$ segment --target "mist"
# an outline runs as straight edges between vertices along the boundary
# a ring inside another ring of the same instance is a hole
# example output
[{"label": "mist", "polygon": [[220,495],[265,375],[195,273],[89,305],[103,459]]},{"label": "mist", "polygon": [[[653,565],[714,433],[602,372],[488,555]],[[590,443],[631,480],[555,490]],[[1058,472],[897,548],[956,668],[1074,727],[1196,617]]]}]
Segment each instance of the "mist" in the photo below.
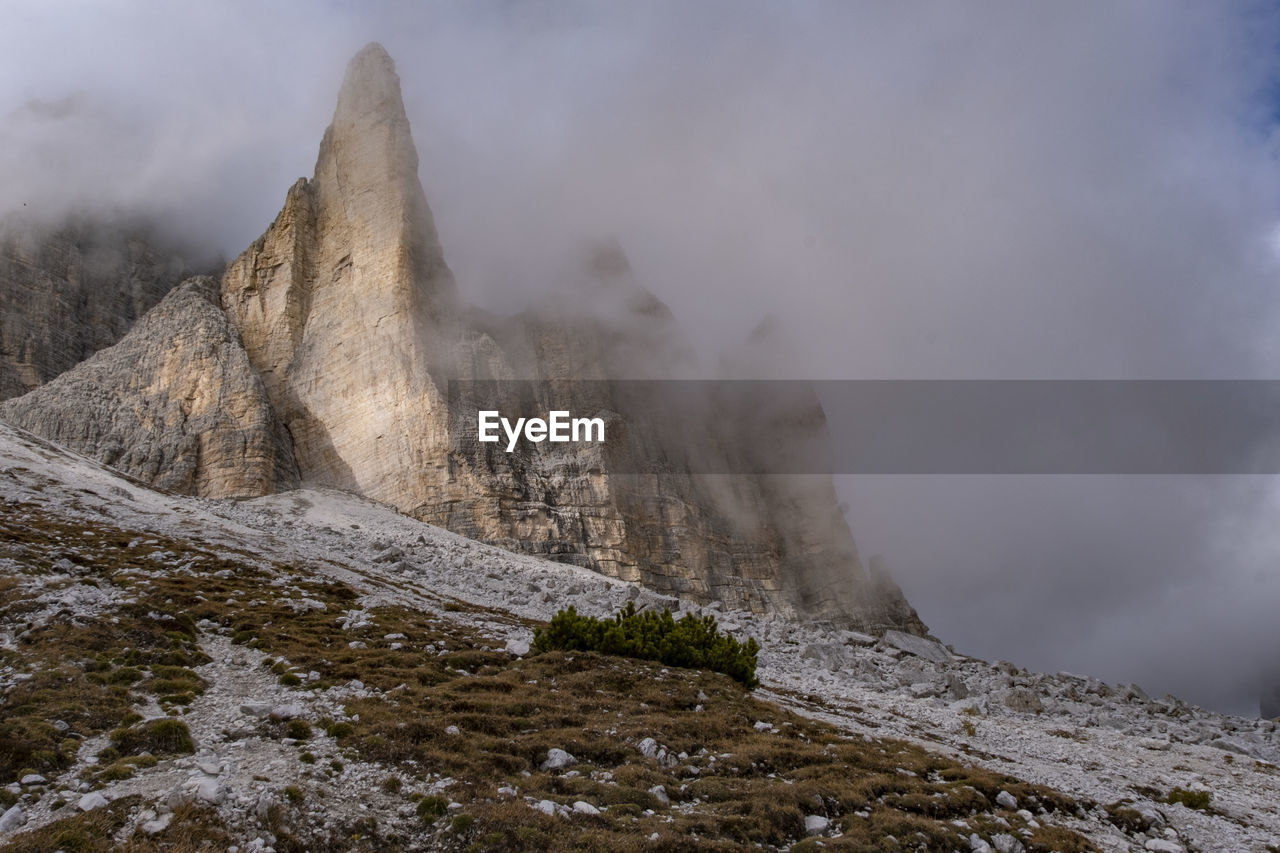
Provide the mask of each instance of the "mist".
[{"label": "mist", "polygon": [[[758,378],[1099,379],[1279,378],[1280,195],[1280,13],[1268,4],[1170,2],[1031,4],[658,3],[443,4],[303,2],[209,4],[8,2],[0,48],[0,210],[54,219],[71,211],[153,216],[176,236],[231,259],[267,227],[296,177],[310,175],[347,59],[368,40],[382,41],[396,60],[421,162],[420,174],[461,293],[470,301],[507,313],[534,306],[573,276],[592,241],[616,239],[638,280],[669,304],[708,365],[769,316],[785,342]],[[1039,669],[1088,673],[1233,712],[1256,714],[1260,683],[1280,679],[1280,543],[1273,532],[1280,492],[1272,477],[889,477],[839,478],[861,552],[882,554],[927,625],[959,650]]]}]

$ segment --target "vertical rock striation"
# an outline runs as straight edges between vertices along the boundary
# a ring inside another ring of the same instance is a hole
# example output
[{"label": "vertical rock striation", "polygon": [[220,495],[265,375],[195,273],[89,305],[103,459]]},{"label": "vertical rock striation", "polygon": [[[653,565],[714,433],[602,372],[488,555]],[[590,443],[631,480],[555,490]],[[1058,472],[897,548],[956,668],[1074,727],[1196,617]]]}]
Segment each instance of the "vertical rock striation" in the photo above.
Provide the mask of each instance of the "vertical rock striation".
[{"label": "vertical rock striation", "polygon": [[307,481],[356,491],[403,508],[421,501],[420,472],[431,465],[432,423],[440,422],[441,396],[428,375],[425,355],[431,321],[454,304],[454,286],[417,173],[418,162],[392,61],[379,45],[369,45],[350,62],[332,122],[323,137],[313,179],[299,181],[289,190],[284,209],[264,235],[228,267],[222,281],[222,301],[294,442],[299,470]]},{"label": "vertical rock striation", "polygon": [[190,272],[187,263],[175,252],[158,249],[147,228],[112,226],[88,219],[72,220],[55,229],[12,217],[0,224],[0,400],[19,396],[66,371],[99,350],[117,342],[137,320]]}]

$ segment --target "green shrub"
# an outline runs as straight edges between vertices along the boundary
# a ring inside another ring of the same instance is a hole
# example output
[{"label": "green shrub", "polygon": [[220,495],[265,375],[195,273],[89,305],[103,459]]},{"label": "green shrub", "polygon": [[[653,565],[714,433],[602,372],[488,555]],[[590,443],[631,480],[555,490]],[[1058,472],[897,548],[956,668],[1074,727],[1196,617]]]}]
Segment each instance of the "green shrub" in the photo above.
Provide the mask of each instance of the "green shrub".
[{"label": "green shrub", "polygon": [[1210,791],[1194,791],[1182,788],[1173,788],[1167,796],[1167,803],[1181,803],[1189,808],[1200,810],[1205,810],[1209,808],[1211,797]]},{"label": "green shrub", "polygon": [[109,672],[98,671],[92,672],[89,676],[89,680],[96,683],[106,685],[127,685],[132,684],[142,679],[144,674],[139,669],[132,667],[123,667]]},{"label": "green shrub", "polygon": [[573,607],[558,612],[546,628],[536,630],[533,647],[539,653],[553,650],[588,651],[656,661],[673,666],[706,669],[726,674],[750,688],[758,684],[755,674],[759,646],[753,637],[742,643],[731,636],[720,632],[714,617],[709,615],[699,619],[689,614],[676,621],[667,608],[660,614],[653,611],[636,611],[634,603],[629,603],[610,620],[579,615]]},{"label": "green shrub", "polygon": [[332,722],[323,726],[328,736],[335,738],[341,738],[350,736],[354,733],[355,728],[350,722]]},{"label": "green shrub", "polygon": [[448,801],[442,797],[438,796],[426,796],[419,801],[416,809],[418,816],[428,823],[444,815],[447,811]]},{"label": "green shrub", "polygon": [[189,754],[195,752],[195,747],[188,728],[184,721],[170,719],[159,719],[128,728],[121,728],[112,732],[110,736],[112,744],[120,755],[135,755],[145,752],[156,754]]}]

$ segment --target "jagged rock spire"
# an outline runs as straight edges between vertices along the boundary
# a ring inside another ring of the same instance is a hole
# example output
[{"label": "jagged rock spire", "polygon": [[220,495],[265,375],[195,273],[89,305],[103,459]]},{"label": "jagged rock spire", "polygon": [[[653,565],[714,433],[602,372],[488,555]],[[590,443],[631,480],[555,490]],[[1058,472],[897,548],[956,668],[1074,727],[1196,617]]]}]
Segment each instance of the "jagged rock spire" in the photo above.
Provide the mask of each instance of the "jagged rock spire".
[{"label": "jagged rock spire", "polygon": [[333,124],[339,129],[365,121],[373,123],[383,120],[389,120],[407,124],[398,77],[393,60],[383,46],[372,41],[360,50],[349,62],[339,96]]},{"label": "jagged rock spire", "polygon": [[452,276],[446,264],[432,215],[418,176],[418,158],[393,61],[381,44],[371,43],[358,52],[348,65],[333,118],[321,144],[312,184],[321,212],[331,212],[339,222],[319,224],[345,224],[365,232],[375,256],[365,262],[376,262],[413,285],[403,296],[412,298],[413,308],[436,314],[453,306],[456,295]]},{"label": "jagged rock spire", "polygon": [[313,179],[294,184],[283,209],[266,233],[229,267],[222,284],[223,302],[295,443],[299,471],[305,481],[351,489],[401,506],[410,500],[403,472],[424,454],[420,433],[427,419],[430,380],[424,347],[437,320],[454,310],[455,288],[417,172],[418,161],[393,61],[379,44],[363,48],[349,63],[332,122],[322,139]]},{"label": "jagged rock spire", "polygon": [[[181,303],[208,333],[189,342],[167,305],[148,316],[146,347],[121,346],[113,357],[119,390],[94,410],[90,445],[109,459],[138,444],[129,464],[204,495],[284,488],[296,481],[348,489],[471,537],[575,562],[670,593],[760,610],[837,619],[861,629],[925,630],[896,587],[867,578],[829,480],[754,478],[711,483],[673,469],[658,476],[613,476],[641,466],[596,446],[567,452],[549,445],[514,457],[473,441],[450,442],[474,426],[475,410],[444,395],[449,378],[533,376],[559,380],[626,375],[660,379],[677,372],[691,350],[665,306],[637,284],[617,243],[596,251],[589,271],[598,284],[585,297],[609,309],[598,315],[570,307],[499,321],[454,305],[454,287],[417,174],[418,163],[394,65],[381,46],[369,45],[352,60],[311,178],[294,183],[274,224],[226,270],[218,295],[226,316],[192,293]],[[686,433],[710,437],[698,450],[728,460],[749,459],[755,430],[719,428],[722,414],[711,395],[674,419],[657,403],[587,387],[563,405],[577,413],[608,412],[642,440],[635,453],[668,460],[683,458]],[[97,373],[32,411],[27,422],[64,436],[61,403],[93,394]],[[157,442],[140,440],[156,411],[168,418]],[[251,483],[233,476],[238,453],[255,465]],[[800,400],[802,414],[818,405]]]}]

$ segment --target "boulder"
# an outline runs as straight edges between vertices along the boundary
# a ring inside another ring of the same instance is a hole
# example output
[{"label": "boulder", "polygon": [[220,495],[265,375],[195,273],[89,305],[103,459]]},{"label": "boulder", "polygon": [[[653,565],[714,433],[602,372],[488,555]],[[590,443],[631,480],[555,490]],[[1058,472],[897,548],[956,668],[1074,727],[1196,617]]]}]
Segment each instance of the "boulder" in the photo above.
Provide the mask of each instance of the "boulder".
[{"label": "boulder", "polygon": [[78,801],[77,806],[81,812],[85,812],[106,806],[110,802],[100,792],[90,792],[82,796]]},{"label": "boulder", "polygon": [[950,662],[954,659],[949,651],[940,643],[934,640],[896,630],[888,630],[883,634],[882,641],[889,646],[933,662],[942,664]]},{"label": "boulder", "polygon": [[541,766],[541,770],[557,770],[566,768],[578,762],[576,758],[566,751],[558,748],[551,748],[548,752],[548,756]]},{"label": "boulder", "polygon": [[22,807],[20,804],[15,804],[4,812],[0,817],[0,834],[14,830],[25,824],[26,820],[26,816]]},{"label": "boulder", "polygon": [[158,817],[141,823],[141,829],[144,834],[151,835],[155,835],[167,829],[172,820],[173,816],[173,812],[168,812]]},{"label": "boulder", "polygon": [[820,835],[826,832],[830,825],[829,819],[824,816],[816,815],[805,815],[804,822],[805,834],[811,836]]}]

